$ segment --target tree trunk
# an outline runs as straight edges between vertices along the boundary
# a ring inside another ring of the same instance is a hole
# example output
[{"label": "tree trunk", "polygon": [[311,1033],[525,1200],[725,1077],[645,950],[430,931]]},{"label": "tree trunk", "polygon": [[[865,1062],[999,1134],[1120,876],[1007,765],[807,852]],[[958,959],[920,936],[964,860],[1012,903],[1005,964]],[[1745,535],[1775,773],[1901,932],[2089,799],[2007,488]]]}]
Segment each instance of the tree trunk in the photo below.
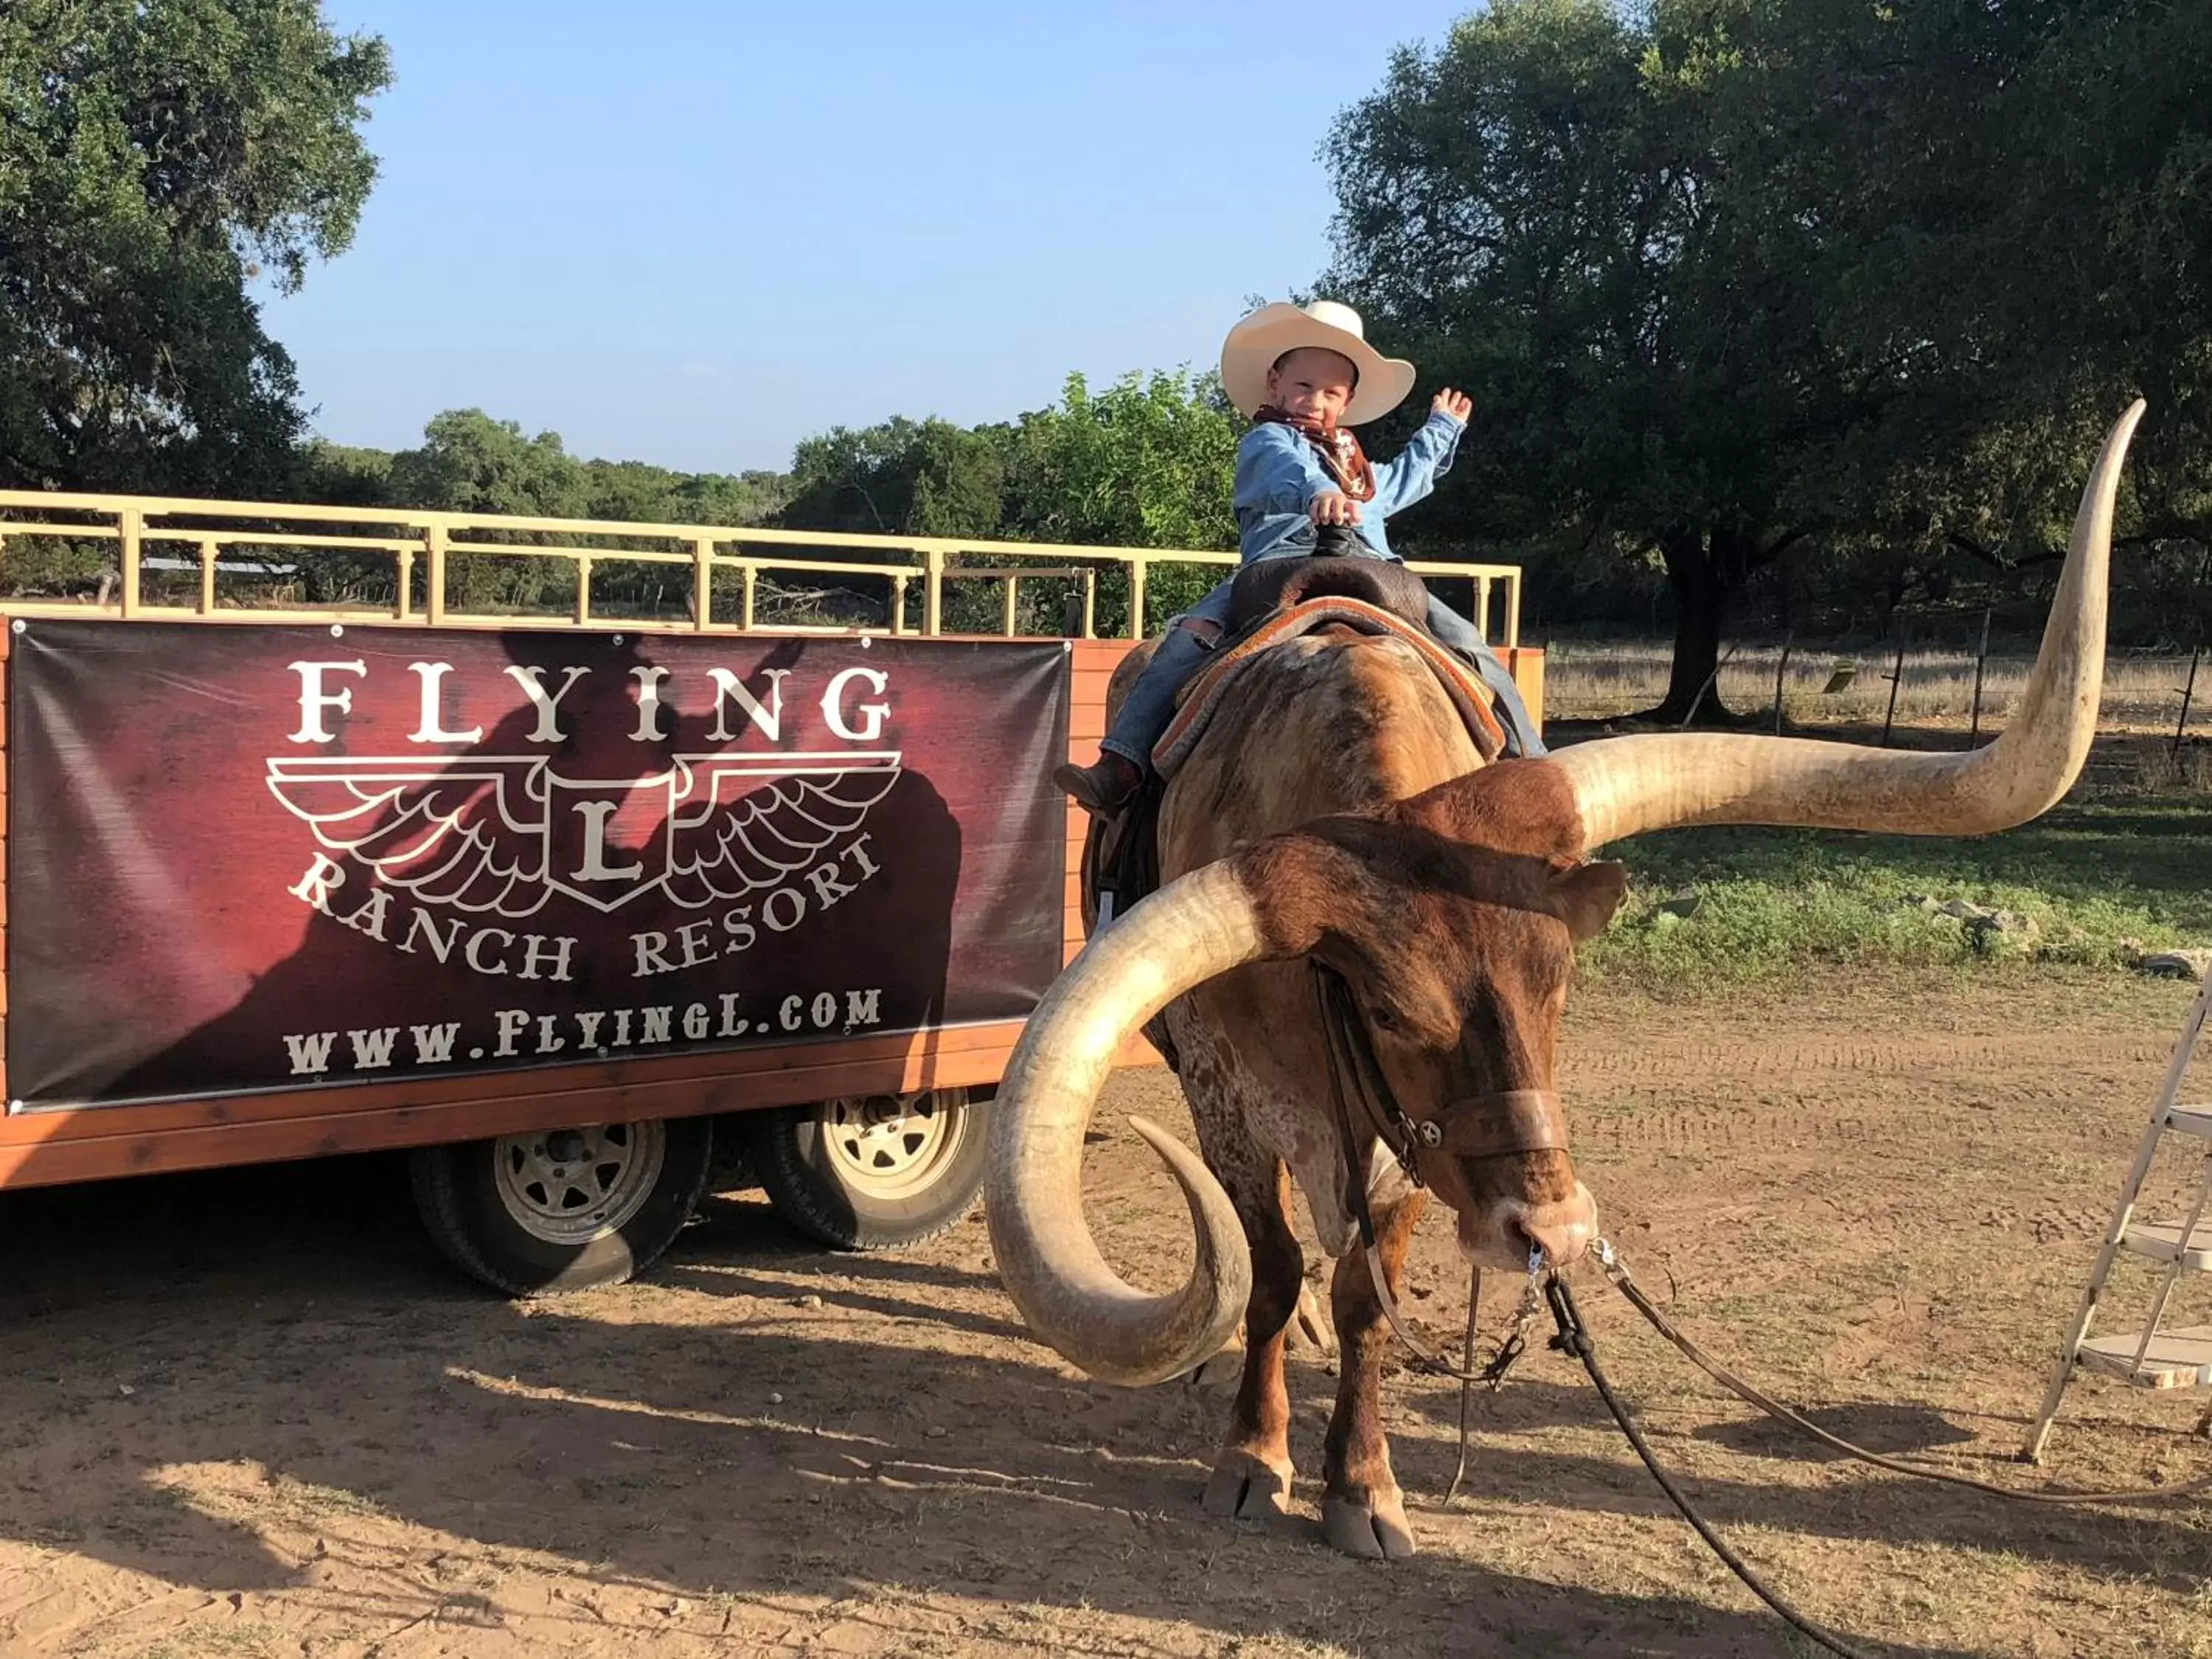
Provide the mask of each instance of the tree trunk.
[{"label": "tree trunk", "polygon": [[1756,718],[1729,709],[1721,701],[1717,683],[1721,643],[1732,598],[1753,573],[1771,562],[1804,538],[1804,531],[1791,531],[1766,541],[1754,530],[1741,527],[1676,526],[1659,536],[1658,542],[1676,611],[1676,635],[1668,693],[1660,706],[1637,717],[1679,726],[1694,713],[1697,725],[1741,727],[1757,724]]},{"label": "tree trunk", "polygon": [[1689,718],[1694,704],[1699,725],[1741,725],[1744,719],[1724,708],[1717,684],[1708,686],[1717,675],[1722,635],[1734,586],[1723,557],[1715,556],[1714,539],[1698,529],[1685,527],[1663,534],[1659,542],[1676,611],[1674,643],[1668,687],[1663,702],[1638,717],[1677,726]]}]

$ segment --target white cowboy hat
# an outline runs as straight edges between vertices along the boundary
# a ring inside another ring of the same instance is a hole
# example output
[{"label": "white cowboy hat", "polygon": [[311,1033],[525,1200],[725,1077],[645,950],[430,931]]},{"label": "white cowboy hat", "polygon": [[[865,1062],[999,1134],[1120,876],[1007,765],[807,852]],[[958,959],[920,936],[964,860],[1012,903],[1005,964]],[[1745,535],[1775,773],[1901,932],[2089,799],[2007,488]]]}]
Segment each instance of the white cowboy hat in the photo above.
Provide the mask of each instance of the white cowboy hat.
[{"label": "white cowboy hat", "polygon": [[1274,364],[1287,352],[1306,347],[1326,349],[1345,356],[1356,366],[1357,381],[1353,396],[1340,419],[1341,425],[1358,425],[1376,419],[1401,404],[1413,390],[1416,376],[1415,366],[1403,359],[1385,358],[1364,340],[1361,318],[1352,307],[1331,301],[1316,301],[1302,308],[1285,301],[1273,302],[1243,318],[1230,331],[1222,350],[1221,374],[1224,392],[1237,409],[1249,418],[1268,400],[1267,378]]}]

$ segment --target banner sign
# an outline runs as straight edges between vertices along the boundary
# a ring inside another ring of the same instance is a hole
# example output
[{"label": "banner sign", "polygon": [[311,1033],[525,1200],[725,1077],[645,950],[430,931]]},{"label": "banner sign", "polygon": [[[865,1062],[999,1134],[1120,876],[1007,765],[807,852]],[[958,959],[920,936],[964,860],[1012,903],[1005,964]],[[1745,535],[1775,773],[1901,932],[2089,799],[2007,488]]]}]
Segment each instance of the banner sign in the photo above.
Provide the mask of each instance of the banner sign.
[{"label": "banner sign", "polygon": [[1061,644],[29,621],[17,623],[9,665],[8,1087],[16,1108],[373,1081],[883,1033],[1024,1016],[1060,968],[1066,809],[1048,774],[1066,750],[1068,677]]}]

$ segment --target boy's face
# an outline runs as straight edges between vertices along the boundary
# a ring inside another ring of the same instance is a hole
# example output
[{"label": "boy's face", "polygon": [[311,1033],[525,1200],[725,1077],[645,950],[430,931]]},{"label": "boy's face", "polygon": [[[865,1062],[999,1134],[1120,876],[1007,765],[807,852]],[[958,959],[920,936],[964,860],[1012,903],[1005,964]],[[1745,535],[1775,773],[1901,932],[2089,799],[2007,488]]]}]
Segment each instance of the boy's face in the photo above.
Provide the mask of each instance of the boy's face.
[{"label": "boy's face", "polygon": [[1302,348],[1285,355],[1268,373],[1269,402],[1290,414],[1334,424],[1351,402],[1356,382],[1356,371],[1351,361],[1341,355],[1322,348]]}]

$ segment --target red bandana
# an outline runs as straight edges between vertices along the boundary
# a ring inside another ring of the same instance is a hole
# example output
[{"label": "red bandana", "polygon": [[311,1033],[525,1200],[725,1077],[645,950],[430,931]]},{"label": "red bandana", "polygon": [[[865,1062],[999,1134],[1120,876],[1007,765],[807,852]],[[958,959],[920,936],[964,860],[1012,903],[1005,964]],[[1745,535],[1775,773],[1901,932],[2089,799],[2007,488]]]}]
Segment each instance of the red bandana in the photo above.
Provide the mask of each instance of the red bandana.
[{"label": "red bandana", "polygon": [[1291,427],[1310,442],[1320,453],[1325,469],[1347,497],[1362,502],[1373,499],[1376,489],[1372,469],[1356,436],[1350,431],[1314,416],[1295,416],[1271,404],[1258,409],[1254,417],[1255,422],[1277,422]]}]

